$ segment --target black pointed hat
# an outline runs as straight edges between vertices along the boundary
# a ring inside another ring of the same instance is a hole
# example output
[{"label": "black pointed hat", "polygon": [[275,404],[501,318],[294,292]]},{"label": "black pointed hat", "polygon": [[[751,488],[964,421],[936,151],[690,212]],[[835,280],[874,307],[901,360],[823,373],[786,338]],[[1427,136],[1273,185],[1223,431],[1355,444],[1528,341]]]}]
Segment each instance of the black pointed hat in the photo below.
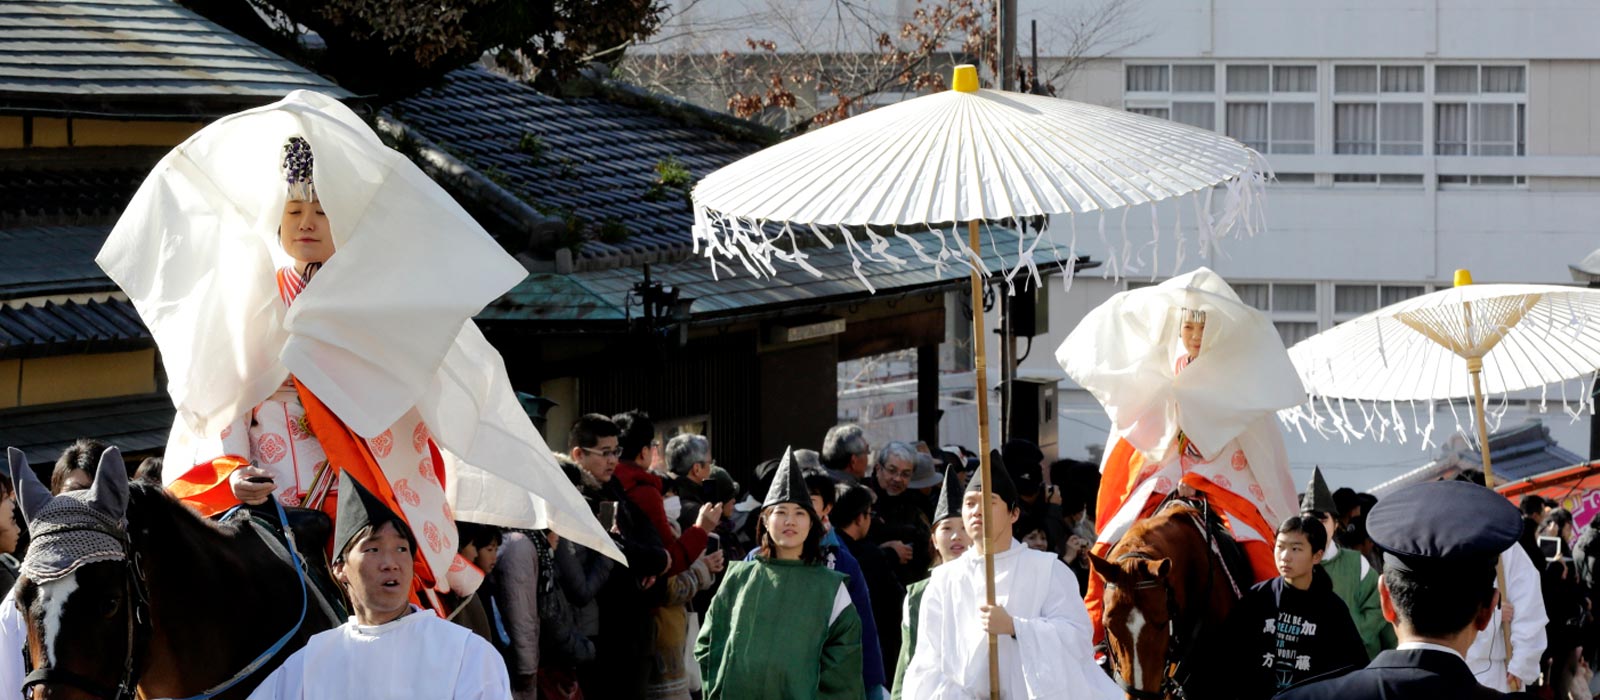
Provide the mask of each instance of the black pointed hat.
[{"label": "black pointed hat", "polygon": [[951,467],[946,467],[943,479],[943,483],[937,500],[932,522],[936,524],[944,519],[960,517],[963,497],[963,492],[960,485],[958,469]]},{"label": "black pointed hat", "polygon": [[337,513],[333,544],[334,562],[342,560],[347,550],[364,529],[370,525],[394,522],[402,535],[414,541],[414,537],[402,517],[350,475],[348,471],[341,470],[339,476]]},{"label": "black pointed hat", "polygon": [[[992,493],[999,496],[1009,506],[1013,508],[1017,507],[1019,499],[1018,491],[1010,476],[998,451],[991,450],[989,464],[989,470],[992,482],[990,488]],[[969,482],[965,491],[967,493],[981,492],[983,473],[981,467],[973,476]]]},{"label": "black pointed hat", "polygon": [[772,477],[771,485],[762,504],[762,509],[784,503],[794,503],[810,509],[812,505],[809,491],[806,487],[802,470],[795,463],[791,448],[786,448],[785,454],[774,471]]},{"label": "black pointed hat", "polygon": [[1318,467],[1314,469],[1312,478],[1301,500],[1300,509],[1302,513],[1309,512],[1318,512],[1336,516],[1338,511],[1327,485]]}]

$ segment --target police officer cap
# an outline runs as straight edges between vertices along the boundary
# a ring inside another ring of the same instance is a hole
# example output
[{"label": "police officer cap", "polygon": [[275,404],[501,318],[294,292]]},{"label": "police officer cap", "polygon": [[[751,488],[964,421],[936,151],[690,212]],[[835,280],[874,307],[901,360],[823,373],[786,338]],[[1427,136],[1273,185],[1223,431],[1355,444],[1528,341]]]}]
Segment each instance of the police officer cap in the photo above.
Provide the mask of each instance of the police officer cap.
[{"label": "police officer cap", "polygon": [[1462,481],[1436,481],[1409,486],[1380,501],[1367,516],[1366,525],[1370,538],[1384,553],[1386,567],[1427,576],[1472,576],[1492,573],[1499,555],[1517,542],[1522,528],[1519,510],[1506,499],[1484,487]]}]

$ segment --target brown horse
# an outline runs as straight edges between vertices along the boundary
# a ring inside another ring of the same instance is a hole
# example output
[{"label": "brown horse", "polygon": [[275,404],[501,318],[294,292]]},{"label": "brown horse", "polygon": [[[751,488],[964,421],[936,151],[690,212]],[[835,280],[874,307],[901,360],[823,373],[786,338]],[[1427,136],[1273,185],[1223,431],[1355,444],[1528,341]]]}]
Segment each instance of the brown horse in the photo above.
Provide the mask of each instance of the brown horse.
[{"label": "brown horse", "polygon": [[1161,700],[1195,694],[1194,688],[1205,683],[1198,676],[1202,663],[1183,663],[1187,655],[1193,661],[1209,632],[1219,632],[1238,597],[1238,588],[1228,574],[1221,553],[1232,547],[1217,547],[1206,514],[1186,501],[1171,501],[1154,515],[1137,522],[1104,559],[1090,554],[1091,570],[1106,582],[1102,617],[1113,675],[1129,697],[1138,700]]},{"label": "brown horse", "polygon": [[[134,696],[242,698],[313,634],[336,625],[316,602],[306,600],[299,574],[244,519],[222,525],[205,519],[156,486],[129,482],[121,455],[112,447],[102,456],[93,486],[88,490],[52,496],[33,474],[19,450],[10,449],[11,471],[32,542],[14,591],[26,627],[28,674],[24,695],[35,698],[130,698]],[[277,652],[261,658],[280,639],[286,640]],[[237,677],[237,683],[219,693],[214,690]]]}]

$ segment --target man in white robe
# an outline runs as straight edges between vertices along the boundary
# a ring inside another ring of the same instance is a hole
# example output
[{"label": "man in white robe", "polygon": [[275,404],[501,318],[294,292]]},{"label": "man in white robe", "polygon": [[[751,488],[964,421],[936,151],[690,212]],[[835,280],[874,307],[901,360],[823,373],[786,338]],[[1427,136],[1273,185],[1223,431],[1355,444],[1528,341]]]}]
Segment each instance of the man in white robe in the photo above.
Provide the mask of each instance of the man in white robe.
[{"label": "man in white robe", "polygon": [[[1125,695],[1094,662],[1090,641],[1092,631],[1075,575],[1052,554],[1032,550],[1013,540],[1010,527],[1019,515],[1016,491],[1002,465],[996,460],[991,466],[992,490],[991,503],[983,507],[980,478],[971,480],[962,504],[962,522],[976,546],[962,557],[934,569],[922,601],[916,650],[904,680],[903,697],[925,700],[987,699],[989,686],[987,633],[999,635],[1000,697],[1006,699],[1070,698],[1074,700],[1121,700]],[[983,553],[986,548],[994,552],[996,606],[986,606]],[[996,525],[986,538],[983,531],[986,519]]]},{"label": "man in white robe", "polygon": [[509,677],[501,656],[486,640],[409,603],[413,570],[412,550],[416,542],[401,519],[345,472],[341,474],[339,511],[336,522],[334,576],[349,592],[354,614],[343,626],[317,634],[251,693],[250,700],[370,699],[511,700]]},{"label": "man in white robe", "polygon": [[[1500,608],[1495,610],[1488,626],[1476,636],[1466,656],[1467,664],[1481,685],[1504,692],[1510,691],[1510,677],[1515,676],[1519,681],[1519,690],[1539,679],[1541,658],[1547,646],[1546,629],[1548,618],[1544,604],[1539,571],[1520,545],[1513,545],[1499,556],[1505,572],[1506,588]],[[1505,636],[1502,631],[1502,616],[1509,610],[1511,620],[1511,664],[1508,670]]]}]

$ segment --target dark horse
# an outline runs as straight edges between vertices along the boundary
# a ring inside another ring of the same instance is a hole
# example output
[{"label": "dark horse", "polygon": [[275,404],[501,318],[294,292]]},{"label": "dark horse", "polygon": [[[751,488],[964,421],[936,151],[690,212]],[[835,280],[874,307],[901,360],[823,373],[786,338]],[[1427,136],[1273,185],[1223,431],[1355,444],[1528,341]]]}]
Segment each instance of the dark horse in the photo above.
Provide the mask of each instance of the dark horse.
[{"label": "dark horse", "polygon": [[[113,447],[102,455],[93,485],[88,490],[53,496],[36,478],[18,449],[8,452],[19,501],[33,539],[14,592],[27,630],[28,697],[38,698],[132,698],[135,690],[144,697],[188,697],[202,694],[240,674],[295,625],[300,615],[302,590],[299,574],[243,518],[223,525],[207,520],[156,486],[129,482],[120,453]],[[216,698],[243,698],[313,634],[337,624],[314,602],[307,603],[303,621],[281,650]]]},{"label": "dark horse", "polygon": [[1138,700],[1162,700],[1173,697],[1202,697],[1208,680],[1202,667],[1215,666],[1201,661],[1207,641],[1217,637],[1248,578],[1230,577],[1223,558],[1234,559],[1232,542],[1218,542],[1216,524],[1200,509],[1184,501],[1172,501],[1159,508],[1156,514],[1136,522],[1104,559],[1090,554],[1091,570],[1106,582],[1102,614],[1113,675],[1129,697]]}]

